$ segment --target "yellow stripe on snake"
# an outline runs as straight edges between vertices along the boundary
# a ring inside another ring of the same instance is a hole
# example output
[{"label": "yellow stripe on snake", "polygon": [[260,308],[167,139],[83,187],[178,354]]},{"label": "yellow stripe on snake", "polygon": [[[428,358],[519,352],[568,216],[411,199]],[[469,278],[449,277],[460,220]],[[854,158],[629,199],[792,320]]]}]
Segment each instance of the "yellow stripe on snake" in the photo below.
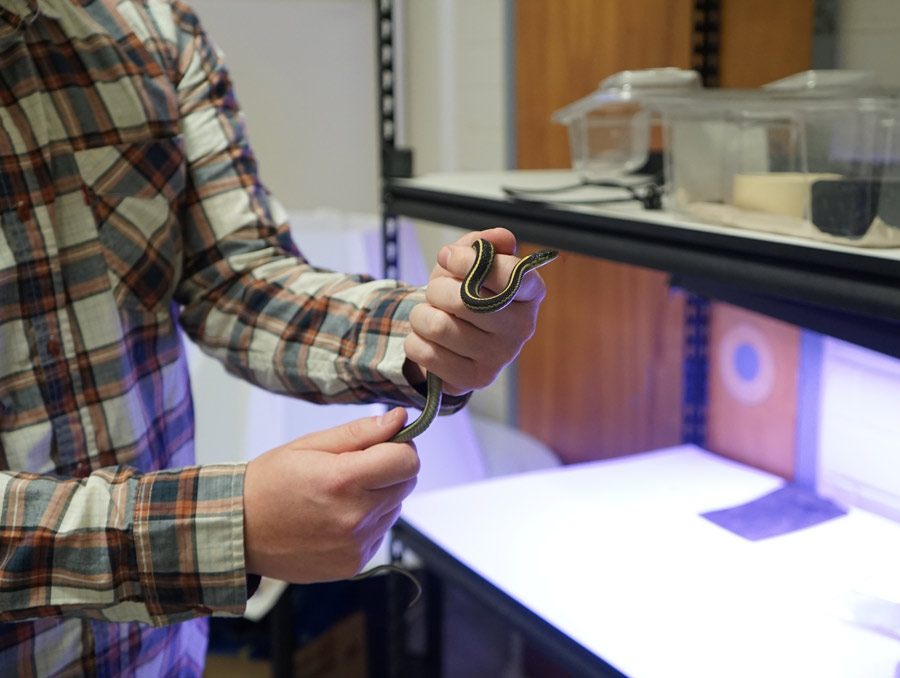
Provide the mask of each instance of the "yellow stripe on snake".
[{"label": "yellow stripe on snake", "polygon": [[[472,243],[476,253],[475,261],[462,282],[460,294],[463,303],[467,309],[476,313],[494,313],[504,308],[514,300],[525,274],[556,259],[559,253],[554,250],[542,250],[520,259],[516,264],[503,290],[492,296],[480,297],[480,291],[493,265],[495,257],[495,247],[488,241],[480,239]],[[442,380],[429,371],[426,378],[427,393],[425,405],[420,416],[397,433],[389,442],[408,442],[426,430],[438,414],[442,398]]]},{"label": "yellow stripe on snake", "polygon": [[[520,259],[516,264],[503,290],[492,296],[480,297],[480,291],[494,263],[495,251],[493,244],[480,238],[473,243],[476,254],[475,261],[462,282],[460,293],[463,304],[470,310],[477,313],[492,313],[504,308],[514,300],[525,274],[550,262],[557,258],[559,253],[554,250],[542,250]],[[421,415],[391,438],[390,442],[407,442],[424,432],[436,417],[441,406],[442,394],[442,380],[429,371],[426,378],[427,388],[426,402]],[[422,592],[421,586],[413,574],[399,565],[388,564],[378,566],[350,578],[351,581],[364,579],[376,574],[387,572],[395,572],[409,578],[417,588],[417,593],[409,606],[415,605]]]}]

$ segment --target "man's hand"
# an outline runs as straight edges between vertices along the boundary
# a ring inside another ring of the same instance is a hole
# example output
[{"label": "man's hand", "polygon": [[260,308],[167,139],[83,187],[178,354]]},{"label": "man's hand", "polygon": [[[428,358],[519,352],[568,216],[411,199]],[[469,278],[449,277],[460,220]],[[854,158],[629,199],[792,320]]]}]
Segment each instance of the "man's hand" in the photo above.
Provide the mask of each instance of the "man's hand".
[{"label": "man's hand", "polygon": [[395,409],[380,417],[359,419],[337,427],[307,435],[266,453],[250,462],[246,470],[244,492],[244,530],[246,567],[248,572],[296,583],[338,580],[355,575],[371,559],[386,533],[399,517],[402,501],[414,489],[419,468],[418,455],[413,445],[387,442],[405,423],[405,410]]},{"label": "man's hand", "polygon": [[[407,375],[412,381],[423,381],[426,370],[442,378],[446,394],[458,395],[490,385],[502,369],[515,359],[524,344],[534,334],[539,306],[545,295],[546,289],[541,276],[535,271],[527,273],[513,303],[496,313],[479,314],[466,309],[460,297],[460,283],[474,263],[476,253],[471,244],[479,237],[492,242],[497,250],[496,259],[484,286],[483,295],[495,294],[505,287],[517,259],[514,255],[516,244],[514,236],[507,230],[498,228],[480,232],[467,233],[455,243],[440,250],[426,290],[426,303],[417,305],[411,312],[410,320],[413,332],[405,340],[404,348],[409,361]],[[415,374],[414,368],[418,368],[422,374]]]}]

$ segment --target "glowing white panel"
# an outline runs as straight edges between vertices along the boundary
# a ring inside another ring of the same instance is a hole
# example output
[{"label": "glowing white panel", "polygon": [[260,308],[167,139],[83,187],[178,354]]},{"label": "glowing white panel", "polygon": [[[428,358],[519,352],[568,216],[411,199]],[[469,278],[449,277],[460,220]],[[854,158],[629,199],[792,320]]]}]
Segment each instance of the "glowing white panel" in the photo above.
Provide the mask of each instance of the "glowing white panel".
[{"label": "glowing white panel", "polygon": [[746,541],[702,518],[699,513],[747,502],[780,487],[782,480],[687,445],[617,460],[579,465],[491,480],[416,496],[405,502],[404,519],[479,575],[632,678],[687,676],[706,678],[766,678],[894,676],[900,659],[900,598],[895,564],[900,561],[900,525],[855,508],[845,516],[804,530],[757,542]]},{"label": "glowing white panel", "polygon": [[838,340],[825,338],[823,348],[820,411],[818,481],[819,492],[847,504],[858,506],[900,520],[900,405],[900,360]]}]

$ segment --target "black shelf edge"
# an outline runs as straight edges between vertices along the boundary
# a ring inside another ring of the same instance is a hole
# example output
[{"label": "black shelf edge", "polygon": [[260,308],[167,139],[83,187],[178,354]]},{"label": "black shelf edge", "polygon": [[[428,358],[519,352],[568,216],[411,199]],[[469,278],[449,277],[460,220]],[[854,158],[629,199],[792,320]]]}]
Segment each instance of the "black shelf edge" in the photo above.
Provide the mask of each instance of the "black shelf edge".
[{"label": "black shelf edge", "polygon": [[[783,308],[787,322],[795,322],[791,308],[795,308],[807,325],[813,316],[840,310],[861,323],[882,321],[900,322],[900,260],[857,255],[841,250],[800,246],[789,243],[674,227],[659,223],[559,209],[549,206],[484,198],[388,183],[385,192],[385,206],[391,213],[471,229],[503,225],[519,238],[555,248],[662,271],[708,286],[722,285],[790,303]],[[827,326],[827,318],[816,321],[817,326]]]},{"label": "black shelf edge", "polygon": [[720,283],[712,283],[687,277],[673,276],[670,284],[702,297],[722,301],[823,334],[843,340],[900,359],[900,321],[863,315],[851,312],[821,307],[771,296],[756,294],[743,289]]}]

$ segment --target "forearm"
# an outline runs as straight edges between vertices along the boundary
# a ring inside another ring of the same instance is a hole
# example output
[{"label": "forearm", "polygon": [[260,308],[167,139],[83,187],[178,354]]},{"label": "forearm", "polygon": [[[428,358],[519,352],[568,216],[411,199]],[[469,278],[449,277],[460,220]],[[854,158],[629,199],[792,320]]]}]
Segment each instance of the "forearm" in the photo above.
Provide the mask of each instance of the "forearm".
[{"label": "forearm", "polygon": [[196,300],[182,310],[181,323],[204,350],[221,360],[229,371],[270,391],[286,393],[321,403],[353,403],[376,402],[409,405],[419,404],[420,396],[404,375],[406,357],[402,344],[409,331],[408,310],[420,301],[421,292],[400,288],[390,281],[359,282],[349,276],[315,271],[297,261],[285,260],[282,273],[273,266],[241,276],[227,292]]},{"label": "forearm", "polygon": [[242,527],[243,465],[219,465],[145,474],[123,467],[100,469],[84,479],[73,480],[27,474],[0,474],[0,486],[5,508],[3,555],[0,565],[0,620],[9,621],[48,616],[77,616],[109,621],[138,621],[158,626],[212,613],[241,614],[246,601]]},{"label": "forearm", "polygon": [[284,212],[262,185],[225,64],[198,27],[192,34],[183,33],[179,48],[184,69],[177,87],[188,170],[183,229],[184,265],[176,299],[182,305],[181,324],[202,349],[220,359],[229,371],[266,389],[324,403],[375,402],[422,406],[422,394],[405,379],[403,342],[409,333],[409,312],[425,298],[423,292],[395,282],[314,269],[302,258],[291,240]]}]

